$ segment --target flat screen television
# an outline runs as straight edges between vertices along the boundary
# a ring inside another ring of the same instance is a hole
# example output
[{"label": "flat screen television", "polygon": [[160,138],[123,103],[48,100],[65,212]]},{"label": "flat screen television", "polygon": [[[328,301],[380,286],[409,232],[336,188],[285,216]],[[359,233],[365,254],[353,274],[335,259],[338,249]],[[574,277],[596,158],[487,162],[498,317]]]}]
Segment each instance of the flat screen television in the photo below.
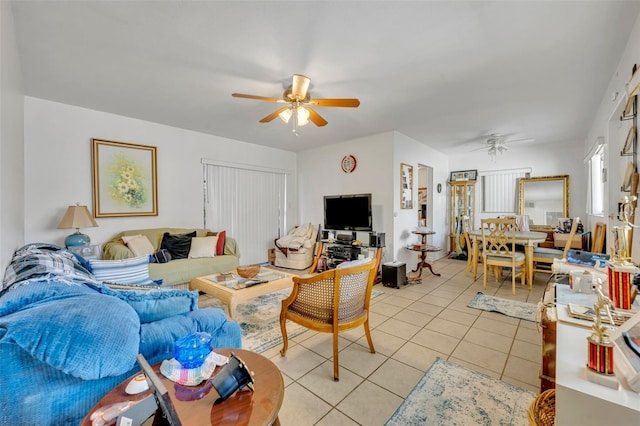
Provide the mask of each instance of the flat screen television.
[{"label": "flat screen television", "polygon": [[372,221],[371,194],[352,194],[350,195],[342,195],[324,196],[324,228],[332,230],[367,231],[372,231]]}]

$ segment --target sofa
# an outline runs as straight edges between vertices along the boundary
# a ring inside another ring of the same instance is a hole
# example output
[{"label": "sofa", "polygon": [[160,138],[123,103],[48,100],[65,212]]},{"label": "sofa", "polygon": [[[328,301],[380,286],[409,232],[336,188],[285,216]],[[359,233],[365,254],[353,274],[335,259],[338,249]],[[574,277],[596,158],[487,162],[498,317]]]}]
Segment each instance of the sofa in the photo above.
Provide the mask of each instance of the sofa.
[{"label": "sofa", "polygon": [[4,362],[0,374],[0,425],[77,425],[100,399],[122,381],[139,371],[135,356],[141,353],[151,365],[172,357],[176,340],[195,332],[211,333],[213,347],[239,348],[242,344],[239,324],[228,320],[224,311],[216,308],[197,309],[198,294],[187,290],[155,289],[116,290],[95,280],[83,259],[60,247],[44,244],[31,244],[17,250],[5,273],[0,290],[0,358]]},{"label": "sofa", "polygon": [[[222,254],[211,257],[206,257],[178,259],[163,263],[154,262],[149,264],[149,275],[152,280],[162,280],[162,287],[187,289],[190,281],[195,277],[231,271],[238,266],[240,254],[236,241],[225,233]],[[183,235],[195,231],[197,237],[219,235],[206,229],[166,228],[149,229],[129,230],[118,233],[103,245],[102,258],[106,260],[119,260],[133,258],[137,255],[123,242],[123,238],[138,235],[145,236],[151,244],[153,253],[159,251],[165,232],[174,235]]]},{"label": "sofa", "polygon": [[294,227],[287,235],[274,241],[275,247],[275,266],[298,270],[303,270],[308,268],[313,264],[315,252],[315,246],[317,237],[318,229],[309,223],[303,225]]}]

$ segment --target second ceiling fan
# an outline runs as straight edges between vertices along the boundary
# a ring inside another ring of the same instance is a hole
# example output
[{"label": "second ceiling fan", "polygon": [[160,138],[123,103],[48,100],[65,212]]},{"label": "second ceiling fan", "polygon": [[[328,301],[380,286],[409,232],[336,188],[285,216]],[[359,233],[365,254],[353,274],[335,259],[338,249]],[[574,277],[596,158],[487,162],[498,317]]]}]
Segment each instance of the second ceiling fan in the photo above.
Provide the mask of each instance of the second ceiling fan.
[{"label": "second ceiling fan", "polygon": [[313,99],[308,91],[310,80],[308,77],[294,73],[291,85],[284,91],[282,99],[253,95],[237,93],[232,94],[233,97],[252,99],[284,104],[287,104],[258,121],[262,123],[272,122],[277,116],[287,123],[293,117],[294,126],[293,130],[295,133],[297,126],[304,126],[310,121],[320,127],[324,126],[329,123],[311,107],[347,107],[354,108],[360,106],[360,100],[352,98]]}]

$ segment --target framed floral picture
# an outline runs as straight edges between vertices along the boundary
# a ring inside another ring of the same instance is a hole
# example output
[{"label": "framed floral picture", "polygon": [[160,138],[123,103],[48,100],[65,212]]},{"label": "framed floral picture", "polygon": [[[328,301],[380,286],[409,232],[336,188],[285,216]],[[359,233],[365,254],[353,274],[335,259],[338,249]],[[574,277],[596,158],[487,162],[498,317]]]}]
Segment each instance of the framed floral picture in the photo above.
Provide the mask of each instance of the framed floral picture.
[{"label": "framed floral picture", "polygon": [[92,139],[93,209],[95,217],[158,216],[156,147],[96,139]]}]

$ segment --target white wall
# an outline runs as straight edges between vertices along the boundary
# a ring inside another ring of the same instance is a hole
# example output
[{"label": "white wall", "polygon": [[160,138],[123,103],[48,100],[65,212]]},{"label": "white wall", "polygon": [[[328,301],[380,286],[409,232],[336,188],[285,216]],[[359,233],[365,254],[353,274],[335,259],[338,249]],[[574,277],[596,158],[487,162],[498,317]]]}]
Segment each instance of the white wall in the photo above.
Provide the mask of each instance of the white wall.
[{"label": "white wall", "polygon": [[157,146],[158,198],[158,216],[123,218],[97,218],[98,227],[83,230],[95,243],[104,242],[118,232],[129,229],[171,226],[176,227],[202,227],[203,220],[202,158],[261,166],[285,170],[291,174],[288,193],[292,218],[297,217],[297,200],[295,196],[295,177],[296,157],[293,153],[116,115],[30,97],[24,97],[26,177],[25,182],[26,205],[25,218],[27,226],[25,238],[27,242],[42,241],[63,244],[64,239],[72,230],[56,229],[68,205],[78,202],[92,208],[91,139],[95,138]]},{"label": "white wall", "polygon": [[15,249],[22,245],[25,241],[24,169],[23,134],[23,92],[20,65],[14,33],[12,12],[10,3],[3,0],[0,4],[0,269],[2,275],[5,267],[8,264]]},{"label": "white wall", "polygon": [[[630,157],[621,157],[619,153],[626,133],[618,130],[620,110],[626,101],[625,86],[632,74],[632,68],[634,64],[640,65],[640,16],[635,24],[622,57],[612,77],[595,116],[593,120],[593,124],[583,145],[582,156],[586,157],[593,147],[598,137],[604,137],[604,141],[608,148],[608,161],[606,166],[608,170],[608,181],[605,187],[605,206],[608,210],[603,217],[589,216],[590,225],[596,222],[605,222],[607,226],[607,241],[610,241],[612,227],[620,224],[616,217],[617,204],[623,196],[629,194],[620,192],[621,180]],[[632,252],[634,260],[638,261],[640,253],[638,242],[640,238],[637,231],[634,234],[634,247]],[[640,214],[637,210],[636,217]],[[617,98],[613,98],[617,92]]]},{"label": "white wall", "polygon": [[[586,180],[583,149],[581,142],[577,141],[571,144],[563,144],[561,149],[549,144],[544,144],[543,140],[536,143],[519,145],[512,145],[508,151],[496,157],[494,162],[486,152],[479,151],[462,155],[456,155],[449,158],[450,171],[463,170],[478,170],[480,174],[484,171],[530,168],[532,169],[531,177],[565,175],[570,175],[570,191],[569,198],[570,204],[569,215],[584,217],[586,204]],[[478,227],[482,218],[495,216],[495,213],[482,214],[481,209],[481,183],[476,184],[476,215],[474,215],[474,226]]]},{"label": "white wall", "polygon": [[[299,223],[310,222],[317,225],[324,223],[324,213],[323,196],[329,195],[372,193],[373,231],[387,233],[387,253],[393,226],[393,218],[391,208],[391,196],[393,189],[391,179],[392,133],[384,133],[328,146],[324,146],[298,153],[298,169]],[[348,154],[354,155],[357,161],[356,169],[348,174],[341,171],[341,159]],[[368,233],[358,233],[358,238],[364,242],[368,242]]]},{"label": "white wall", "polygon": [[[418,226],[418,205],[417,176],[419,164],[431,167],[433,171],[433,185],[442,184],[444,189],[441,193],[433,192],[433,213],[428,225],[436,234],[427,238],[429,243],[441,248],[440,253],[429,253],[428,260],[444,256],[448,251],[447,244],[448,230],[446,226],[448,200],[445,188],[448,174],[448,158],[443,154],[399,132],[394,132],[393,179],[393,214],[395,218],[393,236],[393,259],[407,263],[407,268],[415,268],[416,253],[403,248],[410,243],[419,242],[419,237],[411,232]],[[413,166],[414,176],[414,186],[413,191],[414,209],[400,209],[400,163],[405,163]]]},{"label": "white wall", "polygon": [[[445,183],[447,174],[447,160],[446,156],[398,132],[388,132],[302,152],[298,154],[298,173],[300,208],[300,222],[323,223],[323,196],[356,193],[372,193],[373,227],[376,232],[386,232],[386,246],[384,251],[383,262],[396,260],[405,262],[413,268],[415,264],[415,254],[403,248],[410,238],[418,238],[410,232],[415,229],[418,223],[417,184],[418,163],[434,168],[434,182]],[[400,209],[400,162],[414,165],[414,209]],[[442,194],[434,194],[434,212],[431,226],[437,233],[429,243],[443,246],[445,238],[444,229],[444,222],[446,215],[446,195],[444,190]],[[343,155],[353,154],[357,160],[357,169],[351,174],[344,174],[339,167]],[[368,235],[364,233],[357,237],[365,242]]]}]

